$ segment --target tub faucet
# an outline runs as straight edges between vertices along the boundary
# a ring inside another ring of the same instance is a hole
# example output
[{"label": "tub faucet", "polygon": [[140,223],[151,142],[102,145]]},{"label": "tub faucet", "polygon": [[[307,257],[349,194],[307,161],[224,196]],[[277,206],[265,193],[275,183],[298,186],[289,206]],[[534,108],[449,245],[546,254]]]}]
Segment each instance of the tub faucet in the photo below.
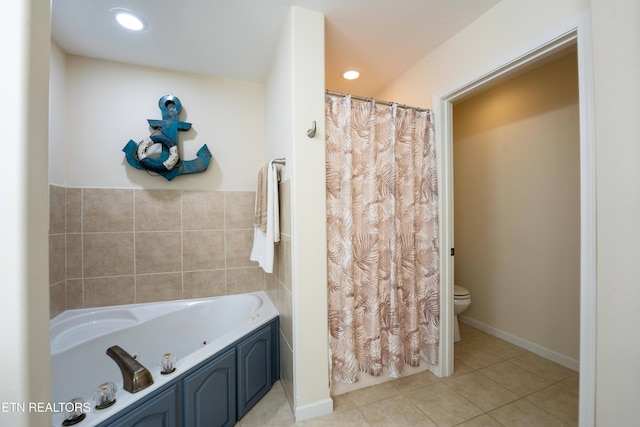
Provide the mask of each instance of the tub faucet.
[{"label": "tub faucet", "polygon": [[151,373],[140,363],[128,353],[120,347],[116,345],[107,349],[106,354],[112,358],[116,362],[120,369],[123,377],[123,388],[130,393],[135,393],[153,384],[153,379]]}]

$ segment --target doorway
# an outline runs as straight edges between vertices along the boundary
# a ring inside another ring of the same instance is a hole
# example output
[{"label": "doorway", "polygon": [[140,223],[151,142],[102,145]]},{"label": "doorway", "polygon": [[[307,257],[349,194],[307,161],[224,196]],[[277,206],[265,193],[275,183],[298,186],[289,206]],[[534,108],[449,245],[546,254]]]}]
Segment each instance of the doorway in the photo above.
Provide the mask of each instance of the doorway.
[{"label": "doorway", "polygon": [[453,108],[455,283],[469,290],[472,304],[457,319],[575,371],[579,371],[580,298],[580,163],[577,53],[573,44],[530,67],[522,67],[499,84],[455,102]]},{"label": "doorway", "polygon": [[480,69],[433,95],[433,108],[436,119],[436,143],[439,155],[439,181],[441,232],[440,239],[441,255],[441,317],[440,362],[433,370],[436,375],[449,377],[453,372],[453,257],[448,255],[453,245],[453,173],[452,168],[453,142],[452,127],[454,102],[488,85],[495,84],[510,73],[541,60],[559,50],[576,43],[578,55],[580,129],[580,377],[579,397],[580,401],[579,417],[581,426],[593,426],[595,422],[595,413],[596,297],[596,255],[595,152],[590,22],[589,12],[585,11],[574,18],[540,36],[495,62]]}]

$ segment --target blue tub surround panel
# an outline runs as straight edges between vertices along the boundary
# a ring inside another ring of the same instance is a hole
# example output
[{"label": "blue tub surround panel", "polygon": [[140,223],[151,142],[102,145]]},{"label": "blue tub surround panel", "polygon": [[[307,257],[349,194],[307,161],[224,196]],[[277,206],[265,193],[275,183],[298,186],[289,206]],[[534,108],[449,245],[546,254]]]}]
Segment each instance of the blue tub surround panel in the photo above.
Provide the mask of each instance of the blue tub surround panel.
[{"label": "blue tub surround panel", "polygon": [[238,344],[237,348],[238,384],[238,419],[242,418],[268,391],[271,387],[273,374],[272,373],[273,368],[271,362],[276,358],[265,358],[264,355],[268,355],[274,353],[273,331],[269,328],[264,328],[254,334],[252,339]]},{"label": "blue tub surround panel", "polygon": [[210,358],[184,373],[134,406],[98,425],[100,427],[220,427],[232,426],[246,414],[271,388],[274,382],[280,378],[279,365],[279,318],[277,317],[267,324],[214,355]]},{"label": "blue tub surround panel", "polygon": [[181,384],[175,384],[174,386],[166,387],[143,402],[137,407],[116,420],[102,425],[107,426],[163,427],[170,427],[183,425],[181,422],[180,392],[181,388]]},{"label": "blue tub surround panel", "polygon": [[236,349],[232,348],[222,355],[186,377],[183,382],[184,420],[184,426],[233,426],[238,418],[236,409],[238,389],[237,384]]}]

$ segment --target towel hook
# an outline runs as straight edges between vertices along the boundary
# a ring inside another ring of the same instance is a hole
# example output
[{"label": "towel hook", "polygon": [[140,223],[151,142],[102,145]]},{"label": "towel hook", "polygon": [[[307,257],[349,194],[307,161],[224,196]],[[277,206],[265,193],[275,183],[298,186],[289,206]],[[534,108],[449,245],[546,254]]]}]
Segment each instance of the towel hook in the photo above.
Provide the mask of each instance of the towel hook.
[{"label": "towel hook", "polygon": [[306,133],[309,138],[313,138],[315,136],[316,132],[316,122],[315,119],[312,123],[312,127],[309,129],[308,129]]}]

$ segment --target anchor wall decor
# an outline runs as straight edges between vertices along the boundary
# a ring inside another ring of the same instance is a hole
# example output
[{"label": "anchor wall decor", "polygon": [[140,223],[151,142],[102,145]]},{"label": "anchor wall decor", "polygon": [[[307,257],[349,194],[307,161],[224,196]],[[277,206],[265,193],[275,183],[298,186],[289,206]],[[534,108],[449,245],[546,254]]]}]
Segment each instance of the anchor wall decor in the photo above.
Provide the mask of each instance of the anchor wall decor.
[{"label": "anchor wall decor", "polygon": [[[200,173],[207,169],[212,156],[206,144],[198,150],[196,159],[183,161],[180,157],[178,142],[178,131],[185,131],[191,128],[191,123],[180,121],[178,117],[183,105],[177,97],[170,95],[166,95],[159,99],[159,107],[162,112],[162,120],[147,119],[150,127],[155,130],[161,130],[158,134],[153,134],[137,143],[131,139],[122,150],[125,154],[127,162],[136,169],[143,169],[157,173],[169,181],[177,176],[187,174]],[[157,143],[162,145],[162,153],[157,157],[151,157],[148,152],[149,148]]]}]

